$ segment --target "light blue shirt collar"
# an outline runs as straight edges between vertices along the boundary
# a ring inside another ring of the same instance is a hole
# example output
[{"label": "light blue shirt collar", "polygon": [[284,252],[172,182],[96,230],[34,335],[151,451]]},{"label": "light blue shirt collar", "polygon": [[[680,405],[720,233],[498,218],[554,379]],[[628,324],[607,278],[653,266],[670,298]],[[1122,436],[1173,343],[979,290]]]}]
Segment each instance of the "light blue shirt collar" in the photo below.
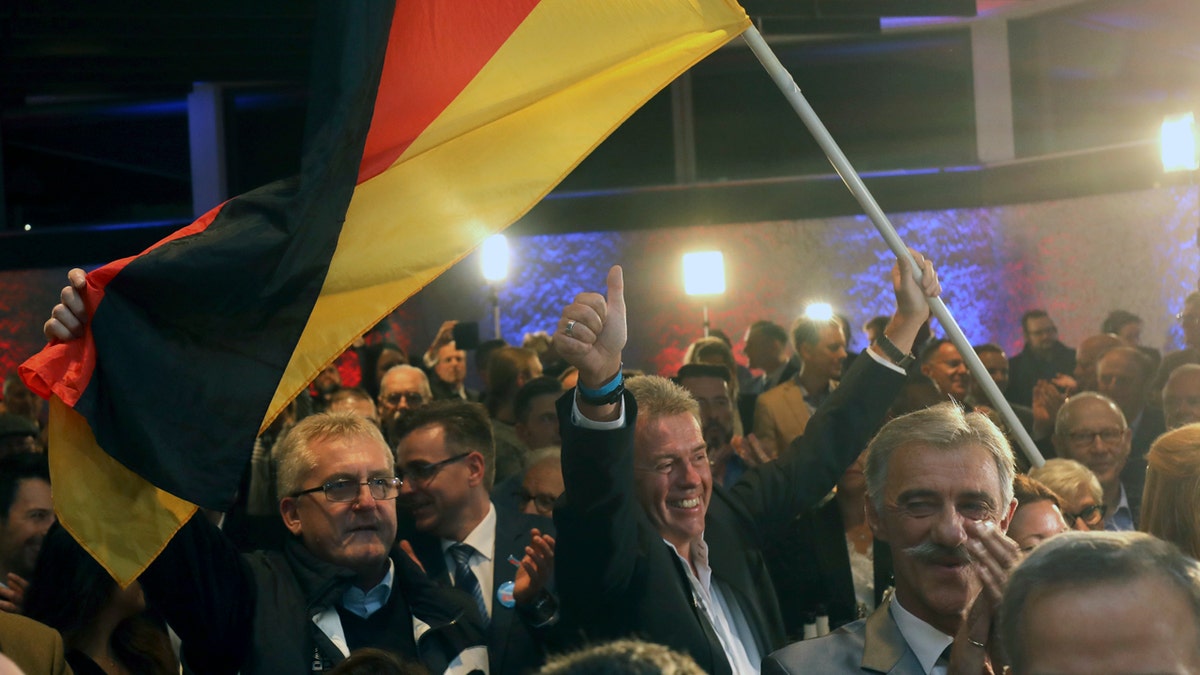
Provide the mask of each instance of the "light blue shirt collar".
[{"label": "light blue shirt collar", "polygon": [[389,559],[389,567],[384,579],[376,586],[365,592],[356,586],[352,585],[343,593],[342,606],[348,611],[362,618],[368,618],[386,604],[391,594],[394,576],[394,562]]}]

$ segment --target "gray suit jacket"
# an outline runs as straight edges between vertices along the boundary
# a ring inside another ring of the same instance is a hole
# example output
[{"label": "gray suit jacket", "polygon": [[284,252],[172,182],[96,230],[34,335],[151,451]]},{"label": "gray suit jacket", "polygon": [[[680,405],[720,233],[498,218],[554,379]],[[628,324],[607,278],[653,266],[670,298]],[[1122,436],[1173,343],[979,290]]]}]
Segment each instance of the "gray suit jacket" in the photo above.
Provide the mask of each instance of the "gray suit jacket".
[{"label": "gray suit jacket", "polygon": [[892,675],[925,675],[914,652],[909,647],[890,613],[891,599],[866,618],[846,625],[827,636],[795,643],[769,655],[762,664],[762,675],[801,673],[886,673]]}]

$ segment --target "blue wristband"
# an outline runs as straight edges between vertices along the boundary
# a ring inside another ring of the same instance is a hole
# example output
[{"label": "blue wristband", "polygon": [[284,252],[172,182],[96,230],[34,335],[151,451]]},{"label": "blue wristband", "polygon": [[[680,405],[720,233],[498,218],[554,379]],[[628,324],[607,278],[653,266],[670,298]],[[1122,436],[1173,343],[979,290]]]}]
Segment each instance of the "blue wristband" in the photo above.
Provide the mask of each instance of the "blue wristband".
[{"label": "blue wristband", "polygon": [[623,381],[623,376],[621,370],[618,370],[616,376],[606,384],[599,389],[591,389],[584,387],[581,383],[577,385],[580,394],[585,401],[592,400],[599,400],[607,398],[621,386]]}]

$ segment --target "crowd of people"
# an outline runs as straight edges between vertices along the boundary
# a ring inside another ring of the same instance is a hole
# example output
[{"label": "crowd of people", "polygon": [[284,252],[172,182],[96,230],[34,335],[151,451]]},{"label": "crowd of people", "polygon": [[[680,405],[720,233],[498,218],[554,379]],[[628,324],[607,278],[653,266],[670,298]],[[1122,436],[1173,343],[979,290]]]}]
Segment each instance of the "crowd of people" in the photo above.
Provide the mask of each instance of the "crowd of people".
[{"label": "crowd of people", "polygon": [[[1118,309],[1074,350],[1060,342],[1052,316],[1035,308],[1021,317],[1025,348],[1011,358],[991,342],[973,348],[1007,402],[990,401],[953,342],[930,335],[927,299],[941,293],[933,263],[914,252],[920,274],[899,263],[892,272],[895,313],[867,321],[868,349],[848,355],[849,322],[801,317],[788,330],[765,317],[748,327],[742,366],[723,332],[695,342],[672,378],[643,375],[622,362],[628,336],[622,270],[614,266],[603,292],[582,293],[563,309],[551,335],[530,335],[520,347],[493,340],[472,347],[482,390],[468,387],[467,356],[448,321],[420,355],[379,339],[352,349],[352,378],[332,363],[254,443],[235,505],[223,513],[202,511],[188,521],[135,583],[122,589],[55,518],[43,406],[15,376],[5,379],[0,417],[0,672],[53,673],[882,673],[1200,672],[1200,303],[1200,293],[1190,295],[1180,316],[1187,348],[1164,356],[1139,344],[1141,319]],[[74,270],[45,330],[50,340],[79,340],[87,328],[83,272]],[[1022,451],[998,408],[1010,405],[1038,453]]]}]

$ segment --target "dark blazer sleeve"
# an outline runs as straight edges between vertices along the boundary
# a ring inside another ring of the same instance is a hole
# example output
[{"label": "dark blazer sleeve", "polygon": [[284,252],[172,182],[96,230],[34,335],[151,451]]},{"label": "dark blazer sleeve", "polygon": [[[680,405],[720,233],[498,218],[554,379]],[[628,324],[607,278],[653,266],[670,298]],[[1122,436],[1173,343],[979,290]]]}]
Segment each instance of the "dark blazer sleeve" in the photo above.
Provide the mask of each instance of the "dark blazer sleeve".
[{"label": "dark blazer sleeve", "polygon": [[151,606],[158,610],[181,639],[189,666],[205,673],[237,673],[249,655],[256,598],[252,572],[232,543],[198,511],[175,535],[160,555],[139,578]]},{"label": "dark blazer sleeve", "polygon": [[562,438],[562,469],[565,490],[555,510],[554,519],[559,536],[556,554],[560,589],[572,584],[586,585],[596,593],[619,593],[628,587],[636,566],[640,521],[647,519],[635,499],[633,475],[633,440],[637,414],[636,404],[631,394],[624,393],[625,426],[618,430],[605,431],[583,428],[572,423],[573,389],[559,399],[558,408]]},{"label": "dark blazer sleeve", "polygon": [[748,470],[731,490],[733,501],[743,507],[743,517],[761,528],[776,528],[784,525],[802,512],[816,505],[834,486],[843,473],[855,460],[881,425],[892,402],[904,383],[905,377],[868,356],[856,360],[839,385],[811,417],[803,435],[794,440],[779,459]]}]

